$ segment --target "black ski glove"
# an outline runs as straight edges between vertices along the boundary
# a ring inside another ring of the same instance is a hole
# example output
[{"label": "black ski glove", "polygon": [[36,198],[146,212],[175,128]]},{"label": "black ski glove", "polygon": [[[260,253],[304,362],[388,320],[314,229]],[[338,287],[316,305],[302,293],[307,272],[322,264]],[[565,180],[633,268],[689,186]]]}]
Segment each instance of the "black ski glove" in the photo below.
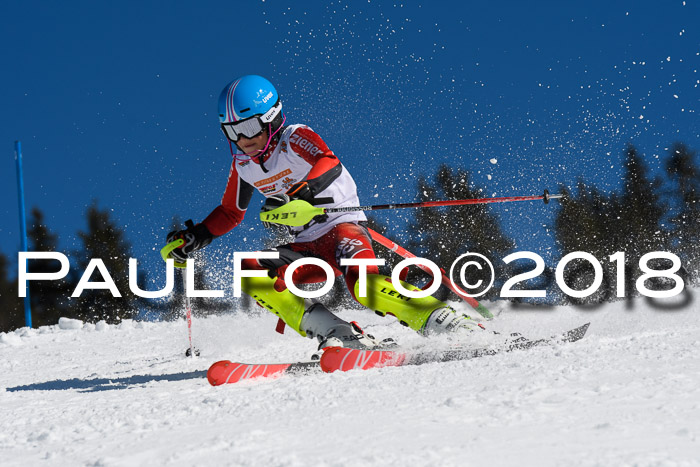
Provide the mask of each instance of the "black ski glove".
[{"label": "black ski glove", "polygon": [[185,263],[189,256],[196,251],[205,247],[210,244],[215,237],[204,224],[201,223],[194,225],[191,219],[185,222],[187,229],[183,230],[170,232],[167,237],[166,242],[170,243],[178,239],[184,239],[183,245],[171,251],[169,256],[178,262]]},{"label": "black ski glove", "polygon": [[312,205],[316,206],[316,205],[333,203],[334,201],[332,197],[316,197],[316,194],[307,181],[302,181],[292,185],[286,193],[292,200],[299,199],[307,202]]},{"label": "black ski glove", "polygon": [[[293,184],[285,194],[278,194],[267,198],[260,212],[267,212],[288,203],[290,201],[299,199],[307,202],[312,205],[328,203],[333,201],[332,198],[316,198],[307,181],[303,181]],[[314,217],[314,222],[325,222],[329,217],[325,214]],[[262,222],[266,228],[270,228],[274,224],[267,222]]]},{"label": "black ski glove", "polygon": [[[267,198],[264,204],[261,209],[261,212],[267,212],[275,209],[286,204],[291,201],[290,197],[286,194],[277,194]],[[263,226],[266,228],[272,228],[275,224],[268,222],[263,222]]]},{"label": "black ski glove", "polygon": [[311,189],[307,181],[301,181],[303,182],[298,182],[291,186],[286,193],[291,199],[300,199],[314,205],[318,202],[314,197],[314,194]]}]

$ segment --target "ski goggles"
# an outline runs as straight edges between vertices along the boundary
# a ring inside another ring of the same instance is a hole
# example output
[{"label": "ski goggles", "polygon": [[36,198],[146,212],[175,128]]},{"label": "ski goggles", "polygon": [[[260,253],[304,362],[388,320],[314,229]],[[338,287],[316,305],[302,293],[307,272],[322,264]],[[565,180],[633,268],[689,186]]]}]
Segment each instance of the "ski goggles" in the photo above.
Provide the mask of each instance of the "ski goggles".
[{"label": "ski goggles", "polygon": [[234,122],[221,124],[222,129],[227,138],[234,143],[238,141],[241,136],[250,139],[257,137],[265,130],[265,125],[271,123],[278,116],[281,111],[282,107],[281,101],[279,100],[272,108],[262,115],[256,115]]}]

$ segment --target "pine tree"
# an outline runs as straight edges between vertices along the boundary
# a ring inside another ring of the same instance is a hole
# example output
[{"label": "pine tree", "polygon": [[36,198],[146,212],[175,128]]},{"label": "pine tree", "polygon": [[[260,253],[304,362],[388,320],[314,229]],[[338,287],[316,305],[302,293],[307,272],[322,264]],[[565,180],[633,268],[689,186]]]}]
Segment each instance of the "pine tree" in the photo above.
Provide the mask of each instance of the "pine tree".
[{"label": "pine tree", "polygon": [[674,185],[674,201],[678,208],[677,213],[671,220],[674,227],[672,232],[673,242],[673,248],[680,256],[692,279],[697,282],[700,278],[700,169],[695,160],[696,152],[690,150],[685,144],[677,143],[670,148],[666,168],[667,172]]},{"label": "pine tree", "polygon": [[22,299],[18,297],[16,280],[11,280],[8,273],[9,267],[9,260],[7,256],[0,252],[0,332],[8,332],[24,326],[25,322],[23,312],[23,308]]},{"label": "pine tree", "polygon": [[[116,323],[124,319],[133,319],[136,315],[139,300],[130,290],[128,282],[128,261],[131,256],[130,247],[123,230],[119,228],[113,220],[109,210],[100,210],[94,202],[86,211],[87,231],[79,231],[78,235],[83,244],[83,249],[76,253],[78,268],[83,274],[91,259],[101,259],[122,296],[114,298],[110,291],[106,289],[93,290],[87,289],[82,292],[81,297],[76,300],[77,317],[85,321],[95,321],[104,320],[110,323]],[[106,280],[96,268],[90,278],[90,282],[98,282]]]},{"label": "pine tree", "polygon": [[623,191],[621,201],[623,208],[621,215],[621,220],[626,227],[626,234],[622,243],[625,251],[630,259],[639,258],[645,253],[658,250],[664,250],[668,249],[669,235],[662,222],[668,207],[661,199],[661,191],[662,181],[660,177],[650,178],[649,170],[643,158],[631,144],[627,150],[625,164],[625,173],[623,179]]},{"label": "pine tree", "polygon": [[[560,201],[560,208],[555,219],[555,230],[556,240],[561,250],[561,256],[580,251],[590,253],[602,264],[604,273],[604,284],[598,292],[585,299],[576,299],[566,296],[557,288],[557,297],[561,303],[598,303],[610,300],[613,289],[610,284],[610,277],[614,277],[612,265],[604,259],[617,251],[624,238],[622,221],[620,214],[623,209],[619,196],[615,194],[609,195],[603,194],[597,187],[588,185],[581,179],[577,185],[576,196],[563,186],[560,187],[560,192],[563,196]],[[567,285],[576,290],[582,290],[593,284],[593,267],[584,260],[574,260],[565,268],[564,279]]]},{"label": "pine tree", "polygon": [[[592,303],[613,299],[617,264],[609,261],[609,257],[617,252],[624,252],[626,257],[625,274],[626,297],[636,295],[635,285],[636,279],[641,273],[638,267],[639,259],[646,253],[656,251],[666,251],[669,245],[669,232],[664,228],[663,221],[667,207],[661,200],[661,181],[659,177],[651,178],[643,158],[631,144],[626,150],[624,164],[625,169],[621,191],[617,193],[604,194],[597,188],[579,181],[577,195],[571,195],[563,186],[560,191],[565,194],[555,221],[555,233],[562,257],[571,252],[580,251],[591,253],[601,264],[604,271],[603,284],[597,293],[585,299],[574,299],[568,296],[567,301],[578,303]],[[593,269],[585,260],[571,262],[565,273],[565,281],[571,287],[578,290],[586,288],[593,282]]]},{"label": "pine tree", "polygon": [[[52,325],[57,323],[61,316],[71,317],[74,312],[71,308],[73,302],[70,297],[77,281],[70,277],[59,280],[35,281],[30,281],[30,292],[32,312],[32,320],[34,326]],[[36,207],[32,209],[28,230],[29,250],[39,252],[58,252],[58,237],[45,225],[44,216],[40,209]],[[32,259],[28,263],[28,272],[33,273],[46,273],[57,272],[60,268],[60,264],[55,260]]]},{"label": "pine tree", "polygon": [[[497,277],[506,277],[504,272],[506,267],[493,259],[505,256],[506,252],[514,247],[514,243],[502,232],[496,216],[490,212],[490,207],[485,204],[470,205],[441,208],[417,209],[411,228],[416,238],[409,243],[409,249],[419,256],[432,260],[441,267],[448,267],[462,254],[468,251],[481,254],[492,259]],[[461,169],[453,170],[444,164],[439,169],[432,184],[422,177],[418,180],[418,192],[420,201],[440,199],[466,199],[482,197],[482,190],[470,186],[470,172]],[[467,280],[472,284],[481,279],[488,282],[490,278],[476,274],[475,268],[469,268]],[[483,298],[488,299],[498,295],[498,287],[494,287]],[[415,277],[412,273],[409,277],[409,281]]]}]

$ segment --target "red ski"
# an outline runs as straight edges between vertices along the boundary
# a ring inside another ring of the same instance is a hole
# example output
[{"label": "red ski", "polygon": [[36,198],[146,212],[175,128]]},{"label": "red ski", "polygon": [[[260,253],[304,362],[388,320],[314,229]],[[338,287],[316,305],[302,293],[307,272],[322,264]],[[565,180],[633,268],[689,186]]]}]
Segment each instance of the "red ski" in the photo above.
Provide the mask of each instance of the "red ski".
[{"label": "red ski", "polygon": [[587,323],[560,335],[545,339],[531,340],[524,338],[517,333],[510,336],[517,338],[498,347],[472,349],[468,348],[441,350],[434,349],[413,351],[391,350],[364,350],[336,347],[325,348],[320,363],[323,372],[345,371],[395,366],[416,365],[435,362],[443,362],[476,358],[516,350],[525,350],[536,346],[578,341],[584,337],[590,323]]},{"label": "red ski", "polygon": [[311,371],[319,366],[319,361],[272,364],[253,364],[234,362],[226,360],[214,363],[209,369],[207,373],[207,378],[210,384],[214,386],[239,382],[256,378],[264,378],[278,376],[282,374],[305,372]]},{"label": "red ski", "polygon": [[418,365],[426,363],[471,359],[516,350],[525,350],[536,346],[578,341],[584,337],[590,322],[559,335],[546,339],[530,340],[515,333],[510,336],[510,341],[499,347],[481,348],[461,348],[444,350],[434,349],[412,350],[361,350],[337,347],[330,347],[325,349],[320,361],[314,361],[274,364],[253,364],[233,362],[226,360],[214,363],[207,372],[207,378],[210,384],[215,386],[259,378],[276,377],[284,374],[295,373],[308,374],[314,372],[320,367],[324,372],[345,371],[356,369],[366,369],[393,366]]},{"label": "red ski", "polygon": [[336,371],[347,371],[355,369],[365,369],[392,366],[400,366],[405,364],[408,354],[399,351],[383,350],[361,350],[337,347],[330,347],[325,349],[321,359],[321,369],[328,373]]}]

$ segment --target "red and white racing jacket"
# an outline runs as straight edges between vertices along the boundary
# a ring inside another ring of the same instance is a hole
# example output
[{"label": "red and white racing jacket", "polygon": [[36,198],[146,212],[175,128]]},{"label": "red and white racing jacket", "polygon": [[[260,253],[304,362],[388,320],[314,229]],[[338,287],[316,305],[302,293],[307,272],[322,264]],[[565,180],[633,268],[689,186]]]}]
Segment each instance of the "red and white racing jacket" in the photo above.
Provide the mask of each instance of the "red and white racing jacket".
[{"label": "red and white racing jacket", "polygon": [[[233,160],[227,185],[221,203],[203,222],[212,234],[219,236],[228,232],[242,221],[253,193],[256,189],[266,197],[286,192],[292,185],[300,181],[307,181],[316,199],[328,198],[321,201],[332,201],[316,205],[323,207],[359,206],[356,184],[350,174],[317,133],[304,125],[292,125],[284,128],[278,143],[272,146],[263,160],[258,159],[242,161]],[[298,242],[315,240],[329,231],[338,223],[363,221],[367,219],[363,212],[330,213],[327,221],[320,223],[311,222],[308,226],[291,228]]]}]

